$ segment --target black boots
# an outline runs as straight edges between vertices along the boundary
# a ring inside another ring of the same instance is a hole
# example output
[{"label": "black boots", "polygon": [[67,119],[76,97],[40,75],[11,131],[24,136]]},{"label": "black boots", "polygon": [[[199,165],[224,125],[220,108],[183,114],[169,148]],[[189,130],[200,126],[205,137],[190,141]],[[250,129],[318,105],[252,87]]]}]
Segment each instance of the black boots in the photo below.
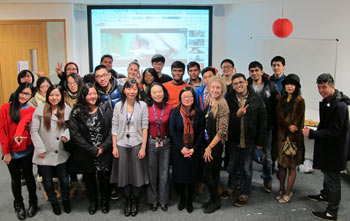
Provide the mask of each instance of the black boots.
[{"label": "black boots", "polygon": [[137,215],[138,211],[138,202],[136,197],[132,196],[131,197],[127,197],[126,199],[124,211],[124,215],[128,217],[129,215],[133,216],[133,217]]},{"label": "black boots", "polygon": [[31,200],[29,203],[28,214],[27,214],[29,218],[31,218],[35,216],[38,210],[38,202],[37,200],[32,202]]},{"label": "black boots", "polygon": [[71,212],[71,206],[70,201],[68,198],[67,200],[63,200],[63,208],[64,212],[68,214],[69,213]]},{"label": "black boots", "polygon": [[138,211],[138,202],[136,197],[132,196],[131,197],[131,216],[135,217],[137,215]]},{"label": "black boots", "polygon": [[109,198],[107,199],[102,199],[101,202],[101,211],[106,214],[107,213],[108,213],[110,209],[109,204]]},{"label": "black boots", "polygon": [[126,197],[124,212],[124,214],[126,217],[130,216],[131,212],[131,199],[130,197]]},{"label": "black boots", "polygon": [[25,208],[23,202],[14,202],[14,206],[16,214],[17,214],[17,218],[20,220],[24,220],[26,217],[26,213]]},{"label": "black boots", "polygon": [[55,215],[60,215],[61,213],[61,209],[59,204],[58,201],[54,201],[56,202],[51,202],[52,209]]},{"label": "black boots", "polygon": [[208,206],[207,204],[205,208],[204,209],[204,213],[212,213],[219,209],[221,206],[221,200],[219,196],[218,196],[216,197],[215,198],[210,200]]},{"label": "black boots", "polygon": [[92,215],[96,213],[97,209],[97,201],[95,200],[91,201],[90,200],[90,204],[88,210],[90,215]]}]

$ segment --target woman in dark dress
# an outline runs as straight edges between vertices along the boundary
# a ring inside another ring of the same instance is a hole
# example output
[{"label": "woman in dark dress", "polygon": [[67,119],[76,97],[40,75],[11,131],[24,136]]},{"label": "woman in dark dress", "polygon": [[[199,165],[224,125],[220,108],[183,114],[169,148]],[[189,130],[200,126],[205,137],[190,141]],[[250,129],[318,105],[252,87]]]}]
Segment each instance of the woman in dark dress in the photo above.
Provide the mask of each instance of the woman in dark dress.
[{"label": "woman in dark dress", "polygon": [[199,162],[201,155],[200,146],[203,133],[204,122],[203,114],[196,105],[194,88],[190,87],[186,87],[181,90],[179,97],[180,103],[176,108],[172,110],[170,117],[170,133],[172,141],[170,161],[172,166],[172,178],[176,190],[180,197],[177,209],[182,210],[186,207],[187,210],[190,214],[193,210],[192,199],[196,182],[199,176]]},{"label": "woman in dark dress", "polygon": [[109,106],[100,100],[95,87],[90,82],[83,87],[77,102],[72,111],[70,118],[69,130],[72,135],[72,144],[69,145],[71,153],[71,169],[73,173],[82,173],[87,189],[87,193],[90,203],[89,209],[88,210],[91,215],[96,212],[98,203],[98,192],[100,193],[101,203],[101,209],[103,213],[109,213],[110,181],[112,158],[112,148],[111,127],[112,111]]}]

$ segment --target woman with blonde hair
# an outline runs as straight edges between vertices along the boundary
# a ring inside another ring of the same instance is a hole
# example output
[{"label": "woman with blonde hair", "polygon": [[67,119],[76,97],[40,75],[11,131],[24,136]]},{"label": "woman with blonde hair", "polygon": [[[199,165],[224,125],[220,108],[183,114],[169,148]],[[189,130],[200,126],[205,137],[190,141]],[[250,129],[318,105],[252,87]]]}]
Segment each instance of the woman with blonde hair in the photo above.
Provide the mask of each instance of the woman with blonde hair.
[{"label": "woman with blonde hair", "polygon": [[227,139],[229,112],[229,108],[225,99],[224,96],[226,92],[226,84],[224,80],[221,76],[213,76],[209,81],[208,86],[208,90],[210,94],[210,99],[206,102],[204,111],[205,117],[204,143],[206,147],[203,157],[204,158],[203,179],[209,190],[210,194],[210,200],[204,206],[204,212],[210,214],[221,207],[220,197],[218,192],[218,188],[220,177],[221,157],[223,149],[223,144]]}]

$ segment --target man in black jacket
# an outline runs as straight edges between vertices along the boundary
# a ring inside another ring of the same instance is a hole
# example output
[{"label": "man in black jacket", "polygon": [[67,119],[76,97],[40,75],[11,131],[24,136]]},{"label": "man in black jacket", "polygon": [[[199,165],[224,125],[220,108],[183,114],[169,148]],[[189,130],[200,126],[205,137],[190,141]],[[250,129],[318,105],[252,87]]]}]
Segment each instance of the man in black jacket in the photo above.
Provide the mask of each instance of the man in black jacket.
[{"label": "man in black jacket", "polygon": [[332,220],[336,220],[341,197],[341,187],[340,172],[346,168],[347,151],[349,146],[349,120],[348,105],[350,105],[350,99],[341,92],[335,89],[333,77],[329,74],[321,74],[316,81],[319,93],[323,98],[319,105],[320,121],[316,131],[306,127],[303,131],[304,136],[310,139],[315,139],[314,150],[314,158],[313,165],[314,169],[320,169],[324,175],[323,188],[320,194],[316,195],[309,195],[308,198],[314,201],[325,201],[329,203],[326,211],[320,212],[312,212],[313,216],[323,219]]},{"label": "man in black jacket", "polygon": [[272,191],[272,156],[271,158],[272,150],[272,136],[275,123],[276,116],[275,115],[276,111],[275,111],[280,95],[277,85],[264,76],[263,68],[262,64],[257,61],[254,61],[249,64],[249,72],[250,78],[248,78],[248,84],[256,93],[260,94],[263,99],[266,109],[268,122],[267,127],[267,135],[265,139],[265,144],[264,144],[262,164],[263,164],[263,183],[265,191],[269,193]]},{"label": "man in black jacket", "polygon": [[227,145],[229,145],[230,153],[230,173],[228,185],[228,188],[233,189],[234,185],[236,182],[238,170],[242,171],[242,190],[239,197],[234,204],[237,206],[244,206],[247,202],[251,190],[252,172],[252,163],[255,151],[255,147],[262,150],[265,142],[265,139],[267,127],[267,117],[264,103],[261,97],[257,94],[249,87],[246,78],[243,74],[237,73],[232,78],[233,90],[226,97],[227,102],[230,109],[229,126],[228,131],[229,133]]}]

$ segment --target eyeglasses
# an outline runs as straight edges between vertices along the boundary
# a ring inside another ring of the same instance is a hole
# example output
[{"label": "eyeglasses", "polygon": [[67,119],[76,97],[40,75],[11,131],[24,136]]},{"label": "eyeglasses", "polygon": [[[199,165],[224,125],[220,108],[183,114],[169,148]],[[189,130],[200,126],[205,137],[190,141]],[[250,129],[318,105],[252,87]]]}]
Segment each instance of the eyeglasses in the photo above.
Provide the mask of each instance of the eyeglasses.
[{"label": "eyeglasses", "polygon": [[75,82],[71,82],[73,83],[67,83],[68,86],[74,86],[78,84]]},{"label": "eyeglasses", "polygon": [[233,86],[243,85],[245,82],[246,81],[238,81],[240,82],[233,83]]},{"label": "eyeglasses", "polygon": [[189,100],[195,98],[192,96],[184,96],[180,98],[184,100]]},{"label": "eyeglasses", "polygon": [[76,71],[78,69],[74,68],[68,68],[65,70],[70,71]]},{"label": "eyeglasses", "polygon": [[32,95],[31,93],[22,92],[18,93],[23,96],[24,96],[28,97]]},{"label": "eyeglasses", "polygon": [[97,79],[106,78],[108,75],[108,73],[105,73],[101,75],[96,75],[95,78]]}]

